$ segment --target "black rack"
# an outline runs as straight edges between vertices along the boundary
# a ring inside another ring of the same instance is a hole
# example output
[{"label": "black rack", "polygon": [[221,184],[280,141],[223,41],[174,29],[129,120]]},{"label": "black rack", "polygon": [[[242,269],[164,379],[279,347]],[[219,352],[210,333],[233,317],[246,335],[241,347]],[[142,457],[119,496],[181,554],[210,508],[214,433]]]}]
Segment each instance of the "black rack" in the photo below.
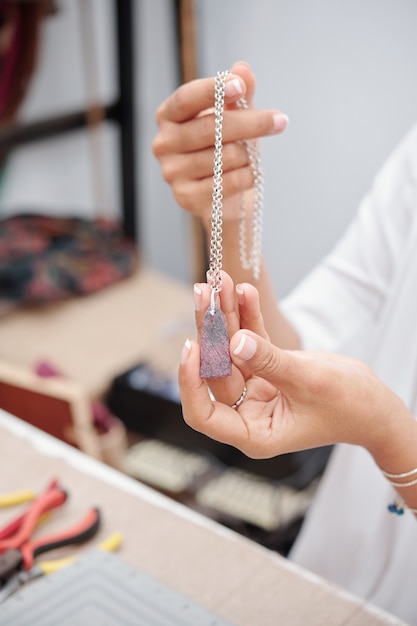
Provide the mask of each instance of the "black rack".
[{"label": "black rack", "polygon": [[[133,36],[133,5],[132,0],[114,0],[114,11],[116,20],[115,37],[117,52],[118,78],[118,96],[115,102],[100,107],[102,121],[108,120],[118,124],[120,131],[119,135],[121,195],[121,202],[123,221],[123,229],[126,236],[135,241],[139,241],[139,232],[137,214],[135,180],[135,173],[137,166],[135,150],[134,63]],[[17,146],[49,138],[64,133],[86,128],[89,123],[89,110],[79,110],[69,114],[61,115],[3,130],[0,134],[0,147],[4,152],[12,149]]]}]

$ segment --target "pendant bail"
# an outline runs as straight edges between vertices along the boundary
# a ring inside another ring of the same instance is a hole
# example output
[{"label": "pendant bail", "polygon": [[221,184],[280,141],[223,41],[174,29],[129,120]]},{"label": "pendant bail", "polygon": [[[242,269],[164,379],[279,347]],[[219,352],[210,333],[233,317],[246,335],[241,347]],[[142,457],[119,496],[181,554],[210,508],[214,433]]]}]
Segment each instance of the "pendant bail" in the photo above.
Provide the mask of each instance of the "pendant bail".
[{"label": "pendant bail", "polygon": [[218,307],[219,309],[219,292],[215,288],[211,288],[211,294],[209,311],[212,316],[215,312]]}]

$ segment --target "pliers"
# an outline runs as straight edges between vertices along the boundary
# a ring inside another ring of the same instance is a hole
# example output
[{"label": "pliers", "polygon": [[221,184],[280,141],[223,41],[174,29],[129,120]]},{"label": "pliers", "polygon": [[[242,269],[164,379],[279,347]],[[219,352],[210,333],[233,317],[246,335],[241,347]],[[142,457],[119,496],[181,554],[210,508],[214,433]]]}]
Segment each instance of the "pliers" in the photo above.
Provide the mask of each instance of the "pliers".
[{"label": "pliers", "polygon": [[91,508],[78,524],[69,529],[47,536],[30,539],[41,516],[47,512],[62,505],[67,500],[67,492],[54,482],[48,489],[36,498],[25,513],[13,521],[0,532],[0,584],[15,576],[22,570],[29,570],[33,567],[35,557],[44,552],[67,545],[82,543],[95,535],[100,525],[100,511],[96,508]]},{"label": "pliers", "polygon": [[[60,570],[74,563],[78,558],[74,555],[50,561],[44,561],[34,565],[31,569],[18,571],[15,575],[8,579],[0,589],[0,604],[16,592],[28,582],[43,576],[51,574]],[[114,551],[118,549],[122,542],[123,537],[121,533],[115,532],[97,546],[97,549],[104,551]]]}]

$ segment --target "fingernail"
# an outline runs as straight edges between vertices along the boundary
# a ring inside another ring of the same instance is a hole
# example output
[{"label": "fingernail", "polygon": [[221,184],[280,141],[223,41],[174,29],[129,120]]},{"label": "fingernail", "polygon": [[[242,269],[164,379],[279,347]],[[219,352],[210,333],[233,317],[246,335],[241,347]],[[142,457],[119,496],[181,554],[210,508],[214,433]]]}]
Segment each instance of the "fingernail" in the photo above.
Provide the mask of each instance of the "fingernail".
[{"label": "fingernail", "polygon": [[243,305],[244,303],[244,291],[241,286],[240,284],[236,285],[236,292],[237,298],[239,305]]},{"label": "fingernail", "polygon": [[240,341],[238,345],[233,352],[234,355],[239,357],[244,360],[248,360],[253,357],[256,351],[257,345],[255,340],[245,334],[242,334]]},{"label": "fingernail", "polygon": [[274,125],[273,132],[280,132],[284,130],[287,126],[289,122],[289,120],[288,116],[282,113],[278,113],[273,115],[273,119]]},{"label": "fingernail", "polygon": [[202,292],[198,285],[196,284],[195,284],[193,290],[194,302],[195,310],[200,312],[201,308]]},{"label": "fingernail", "polygon": [[235,78],[230,80],[225,83],[225,96],[230,97],[243,94],[243,89],[240,80],[237,78]]},{"label": "fingernail", "polygon": [[180,361],[183,366],[187,361],[190,353],[191,346],[191,343],[189,339],[187,338],[184,344],[181,354]]}]

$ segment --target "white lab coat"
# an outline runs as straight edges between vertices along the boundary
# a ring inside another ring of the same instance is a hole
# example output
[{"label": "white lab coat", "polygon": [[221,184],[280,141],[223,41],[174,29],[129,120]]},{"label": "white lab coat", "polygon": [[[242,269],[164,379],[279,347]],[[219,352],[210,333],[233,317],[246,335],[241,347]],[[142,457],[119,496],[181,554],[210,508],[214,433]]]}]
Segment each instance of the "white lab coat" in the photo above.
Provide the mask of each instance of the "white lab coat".
[{"label": "white lab coat", "polygon": [[[363,359],[402,399],[417,417],[417,125],[388,159],[361,205],[358,214],[345,235],[330,255],[283,301],[283,309],[299,331],[304,348],[336,351]],[[342,444],[335,448],[306,521],[290,555],[292,560],[396,615],[411,624],[417,625],[417,519],[408,511],[401,517],[387,511],[387,504],[392,501],[393,490],[376,466],[371,456],[362,448]]]}]

